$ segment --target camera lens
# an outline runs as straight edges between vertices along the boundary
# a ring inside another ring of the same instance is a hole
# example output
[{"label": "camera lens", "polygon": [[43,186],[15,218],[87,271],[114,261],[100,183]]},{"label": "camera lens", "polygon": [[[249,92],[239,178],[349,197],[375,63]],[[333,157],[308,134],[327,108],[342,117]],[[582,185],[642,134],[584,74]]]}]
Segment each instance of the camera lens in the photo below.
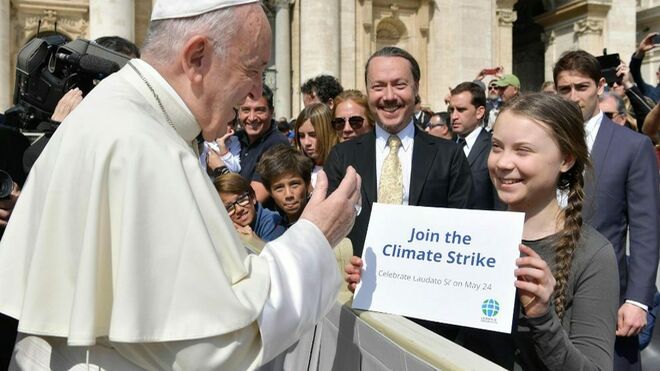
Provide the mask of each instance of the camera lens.
[{"label": "camera lens", "polygon": [[13,181],[10,175],[6,172],[2,170],[0,170],[0,199],[8,199],[11,194],[13,187]]}]

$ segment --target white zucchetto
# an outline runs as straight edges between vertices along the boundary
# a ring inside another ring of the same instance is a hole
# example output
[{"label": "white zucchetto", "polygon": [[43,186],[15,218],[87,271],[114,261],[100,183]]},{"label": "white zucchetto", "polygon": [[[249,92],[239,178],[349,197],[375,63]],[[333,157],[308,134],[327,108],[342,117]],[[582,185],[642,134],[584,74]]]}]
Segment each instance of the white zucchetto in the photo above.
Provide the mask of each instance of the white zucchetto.
[{"label": "white zucchetto", "polygon": [[172,0],[157,0],[154,6],[151,17],[151,21],[159,20],[191,17],[203,14],[212,11],[235,6],[258,2],[258,0],[196,0],[192,1]]}]

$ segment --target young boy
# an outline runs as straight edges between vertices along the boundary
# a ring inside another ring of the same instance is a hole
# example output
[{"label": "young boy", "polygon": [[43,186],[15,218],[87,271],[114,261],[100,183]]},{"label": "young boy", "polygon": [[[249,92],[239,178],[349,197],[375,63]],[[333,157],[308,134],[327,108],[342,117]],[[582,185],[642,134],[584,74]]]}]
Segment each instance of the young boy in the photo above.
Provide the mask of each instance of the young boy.
[{"label": "young boy", "polygon": [[261,177],[263,183],[276,205],[286,228],[296,222],[302,213],[311,190],[311,174],[313,167],[312,160],[292,147],[283,145],[277,145],[264,152],[257,167],[257,171]]},{"label": "young boy", "polygon": [[282,225],[280,216],[276,213],[263,207],[257,202],[254,191],[247,180],[238,174],[234,173],[228,173],[218,177],[214,181],[214,185],[219,194],[224,206],[228,212],[229,216],[238,232],[246,234],[254,234],[258,237],[267,242],[275,239],[284,233],[285,229]]}]

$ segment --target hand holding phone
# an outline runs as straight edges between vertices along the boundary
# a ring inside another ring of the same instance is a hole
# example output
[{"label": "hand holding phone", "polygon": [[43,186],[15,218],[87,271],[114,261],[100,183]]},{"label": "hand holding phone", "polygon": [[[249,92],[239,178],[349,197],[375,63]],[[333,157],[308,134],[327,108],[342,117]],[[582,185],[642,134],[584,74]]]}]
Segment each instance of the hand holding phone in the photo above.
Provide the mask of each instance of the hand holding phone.
[{"label": "hand holding phone", "polygon": [[660,44],[660,34],[656,34],[652,36],[651,41],[653,45],[656,45]]}]

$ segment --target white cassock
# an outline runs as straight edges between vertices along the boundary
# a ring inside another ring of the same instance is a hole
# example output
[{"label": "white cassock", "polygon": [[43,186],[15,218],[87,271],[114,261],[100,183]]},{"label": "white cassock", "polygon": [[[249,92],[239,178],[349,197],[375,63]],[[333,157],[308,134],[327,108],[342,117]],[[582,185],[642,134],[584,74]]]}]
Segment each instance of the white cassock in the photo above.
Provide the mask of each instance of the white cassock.
[{"label": "white cassock", "polygon": [[87,364],[111,370],[152,369],[204,370],[209,369],[253,369],[286,349],[326,314],[336,298],[341,281],[332,249],[319,229],[309,221],[300,220],[280,238],[268,244],[260,255],[247,255],[209,178],[201,171],[198,158],[191,145],[201,129],[181,98],[151,66],[140,60],[134,60],[122,70],[101,82],[63,122],[32,169],[0,245],[0,311],[19,320],[19,336],[11,366],[20,369],[86,369]]}]

